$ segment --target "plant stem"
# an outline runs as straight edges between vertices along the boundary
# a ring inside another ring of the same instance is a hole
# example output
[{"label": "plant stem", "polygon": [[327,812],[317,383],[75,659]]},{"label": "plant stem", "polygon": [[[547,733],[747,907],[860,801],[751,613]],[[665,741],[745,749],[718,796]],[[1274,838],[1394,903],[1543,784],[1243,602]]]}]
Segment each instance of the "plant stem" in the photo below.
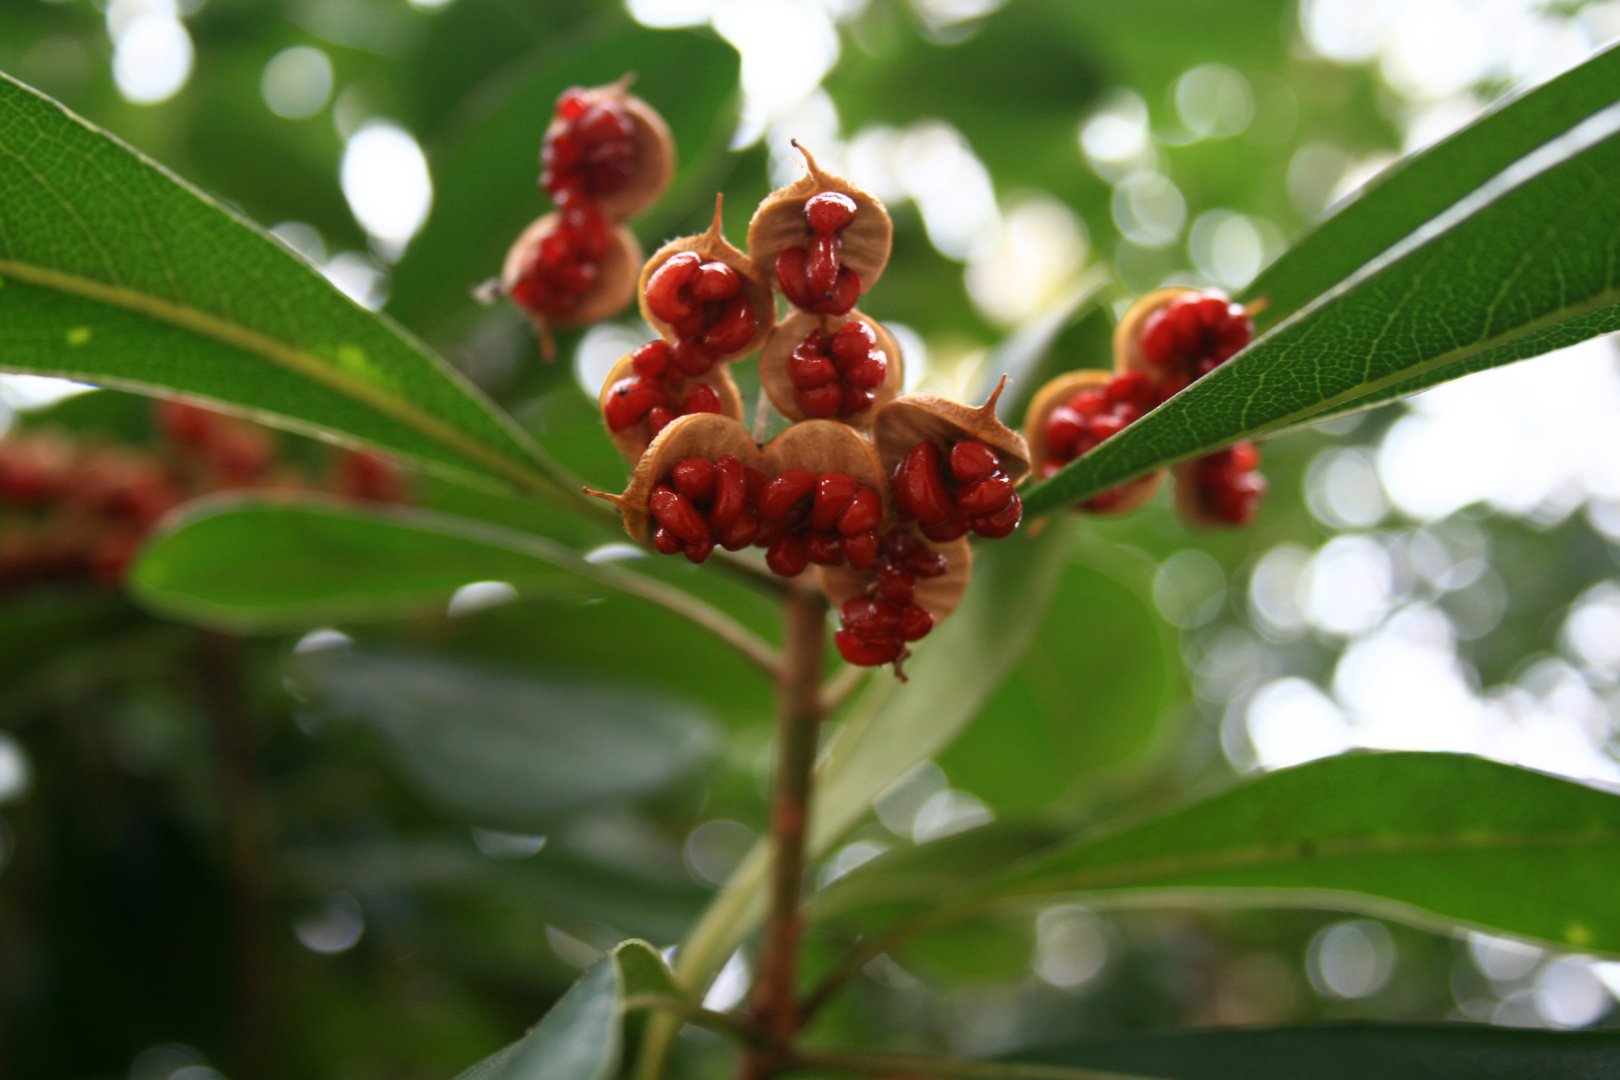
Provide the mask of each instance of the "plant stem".
[{"label": "plant stem", "polygon": [[753,998],[753,1019],[764,1040],[764,1046],[746,1052],[740,1076],[749,1080],[764,1080],[779,1073],[789,1059],[791,1044],[799,1028],[795,981],[802,925],[801,899],[805,866],[805,841],[821,711],[820,683],[825,642],[827,602],[813,584],[795,583],[784,604],[784,653],[777,684],[777,728],[778,756],[771,819],[772,857],[769,910]]}]

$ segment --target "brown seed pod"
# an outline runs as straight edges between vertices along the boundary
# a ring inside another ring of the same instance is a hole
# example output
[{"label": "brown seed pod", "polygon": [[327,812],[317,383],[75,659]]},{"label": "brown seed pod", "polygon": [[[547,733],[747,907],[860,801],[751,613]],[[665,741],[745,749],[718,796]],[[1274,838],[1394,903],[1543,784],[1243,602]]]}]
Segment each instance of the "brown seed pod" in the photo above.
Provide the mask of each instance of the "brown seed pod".
[{"label": "brown seed pod", "polygon": [[1184,297],[1198,295],[1198,290],[1182,287],[1167,287],[1145,294],[1131,305],[1115,329],[1113,340],[1114,365],[1117,372],[1136,371],[1147,375],[1157,383],[1162,382],[1169,373],[1163,368],[1146,360],[1141,348],[1141,341],[1147,322],[1153,315],[1173,302]]},{"label": "brown seed pod", "polygon": [[[627,114],[633,126],[634,164],[630,177],[617,189],[596,199],[597,206],[611,221],[620,222],[635,216],[653,203],[667,186],[675,168],[675,143],[667,123],[655,109],[627,90],[635,76],[628,74],[610,85],[584,89],[581,93],[587,105],[616,106]],[[547,139],[567,127],[567,121],[555,116],[545,132]]]},{"label": "brown seed pod", "polygon": [[903,384],[903,359],[897,343],[880,323],[859,312],[852,312],[849,317],[817,316],[795,309],[767,337],[761,349],[759,368],[761,382],[773,405],[790,421],[799,422],[809,418],[795,397],[795,384],[790,367],[794,351],[809,333],[818,330],[828,339],[847,321],[857,320],[871,328],[877,340],[876,348],[884,353],[886,361],[884,382],[871,391],[871,406],[841,421],[857,428],[869,427],[878,411],[894,399]]},{"label": "brown seed pod", "polygon": [[[928,610],[934,617],[936,626],[952,613],[959,604],[971,578],[972,560],[971,544],[965,536],[941,544],[914,532],[915,538],[926,548],[944,554],[947,560],[947,571],[942,577],[917,579],[913,601]],[[852,598],[871,595],[877,585],[873,570],[857,571],[845,565],[833,567],[815,567],[817,582],[835,610]]]},{"label": "brown seed pod", "polygon": [[795,424],[785,429],[763,449],[766,476],[774,477],[789,469],[804,469],[818,474],[832,472],[844,473],[876,491],[883,503],[885,525],[893,514],[886,474],[869,443],[848,427],[835,421],[811,419]]},{"label": "brown seed pod", "polygon": [[637,298],[642,317],[664,338],[672,344],[680,339],[673,325],[655,315],[647,299],[648,285],[654,274],[673,256],[689,251],[697,253],[704,262],[718,262],[730,267],[741,280],[742,292],[755,316],[756,330],[746,345],[718,355],[717,362],[723,362],[744,356],[758,349],[775,324],[776,307],[767,276],[747,255],[726,241],[722,233],[721,196],[717,194],[714,218],[709,229],[701,234],[670,241],[651,256],[642,268],[637,283]]},{"label": "brown seed pod", "polygon": [[542,240],[554,231],[560,219],[559,214],[553,211],[531,223],[510,248],[504,262],[500,283],[500,292],[512,298],[549,344],[551,329],[584,326],[612,317],[629,304],[635,285],[637,268],[641,261],[641,249],[633,234],[622,226],[612,227],[613,244],[598,266],[596,280],[589,291],[569,310],[542,310],[524,303],[522,290],[514,291],[537,255]]},{"label": "brown seed pod", "polygon": [[1004,377],[986,403],[978,408],[967,407],[930,393],[912,393],[898,397],[878,411],[872,422],[872,437],[886,476],[921,442],[931,441],[947,449],[955,442],[966,439],[981,441],[997,452],[1002,469],[1015,484],[1029,474],[1031,466],[1030,450],[1023,437],[1000,422],[995,413],[996,403],[1006,384]]},{"label": "brown seed pod", "polygon": [[[702,376],[679,376],[663,384],[671,400],[679,403],[693,386],[701,384],[713,387],[719,397],[721,409],[719,415],[741,421],[743,405],[740,393],[726,366],[718,364]],[[638,463],[654,438],[650,421],[644,418],[631,426],[616,432],[608,425],[609,437],[626,461],[634,465]],[[623,380],[637,377],[633,365],[633,354],[628,354],[617,362],[606,378],[599,396],[599,404],[606,415],[608,400],[615,386]]]},{"label": "brown seed pod", "polygon": [[750,257],[774,280],[775,259],[786,249],[805,247],[814,234],[806,219],[805,204],[813,197],[824,192],[835,192],[849,197],[856,206],[855,217],[838,233],[842,242],[841,262],[859,276],[863,292],[875,284],[887,264],[892,246],[893,228],[888,212],[880,201],[842,178],[821,171],[810,152],[795,142],[794,146],[804,155],[808,171],[805,177],[770,194],[758,207],[750,223],[747,240]]},{"label": "brown seed pod", "polygon": [[[1113,377],[1113,372],[1097,369],[1083,369],[1062,374],[1046,384],[1032,398],[1026,415],[1025,436],[1037,475],[1050,456],[1045,437],[1047,422],[1052,413],[1082,391],[1101,387]],[[1151,500],[1163,479],[1164,473],[1160,470],[1121,485],[1119,501],[1105,509],[1075,507],[1086,512],[1113,515],[1136,510]]]},{"label": "brown seed pod", "polygon": [[739,420],[729,416],[702,413],[676,418],[654,438],[638,461],[629,485],[622,495],[586,490],[590,494],[612,501],[621,513],[627,533],[639,543],[648,544],[650,535],[649,501],[654,487],[682,460],[693,457],[713,459],[728,455],[738,458],[746,467],[764,471],[764,456]]}]

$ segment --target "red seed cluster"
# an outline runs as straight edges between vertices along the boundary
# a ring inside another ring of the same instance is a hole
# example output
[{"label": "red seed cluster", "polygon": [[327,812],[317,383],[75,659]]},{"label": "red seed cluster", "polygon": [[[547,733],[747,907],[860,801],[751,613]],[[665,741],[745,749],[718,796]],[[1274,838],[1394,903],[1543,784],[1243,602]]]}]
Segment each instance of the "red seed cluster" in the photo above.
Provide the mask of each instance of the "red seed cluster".
[{"label": "red seed cluster", "polygon": [[[0,592],[44,581],[87,580],[109,585],[118,583],[143,539],[157,520],[188,498],[217,490],[309,487],[297,473],[277,462],[271,435],[262,428],[181,402],[160,402],[153,412],[163,442],[157,450],[120,445],[85,445],[50,431],[25,431],[0,439]],[[375,455],[349,452],[341,457],[327,489],[340,494],[379,501],[402,501],[406,495],[392,464]]]},{"label": "red seed cluster", "polygon": [[795,347],[787,366],[793,385],[794,402],[808,417],[847,420],[867,411],[872,405],[873,391],[882,386],[888,374],[888,360],[871,327],[860,319],[852,319],[828,337],[819,330],[813,330]]},{"label": "red seed cluster", "polygon": [[942,542],[956,539],[971,531],[984,538],[995,539],[1009,535],[1022,519],[1022,503],[1009,476],[1003,471],[996,450],[977,440],[960,440],[950,447],[948,457],[935,442],[925,441],[913,448],[894,470],[893,483],[896,504],[903,517],[916,518],[928,538]]},{"label": "red seed cluster", "polygon": [[549,321],[565,320],[577,310],[598,281],[602,262],[613,246],[612,227],[593,201],[577,191],[565,188],[558,198],[559,209],[555,219],[534,245],[520,274],[508,291],[512,300],[530,314]]},{"label": "red seed cluster", "polygon": [[714,460],[700,457],[682,459],[652,491],[648,508],[656,524],[653,535],[654,546],[664,554],[684,553],[691,562],[702,563],[717,544],[733,552],[754,544],[766,549],[766,564],[777,575],[795,577],[812,564],[827,566],[849,565],[858,571],[870,567],[879,554],[876,529],[883,515],[878,493],[846,473],[790,469],[770,480],[729,454]]},{"label": "red seed cluster", "polygon": [[1259,449],[1251,442],[1240,442],[1225,449],[1200,458],[1189,465],[1184,475],[1191,478],[1195,484],[1192,496],[1199,512],[1214,521],[1232,525],[1246,525],[1252,520],[1267,486],[1264,477],[1256,471],[1260,463]]},{"label": "red seed cluster", "polygon": [[562,122],[544,140],[541,153],[541,186],[561,204],[566,194],[581,195],[594,201],[618,191],[632,175],[635,163],[634,124],[626,110],[608,101],[592,102],[590,94],[582,87],[573,87],[563,93],[556,102],[555,115]]},{"label": "red seed cluster", "polygon": [[1144,358],[1164,373],[1160,384],[1161,400],[1171,396],[1224,362],[1247,345],[1253,336],[1254,326],[1244,307],[1217,291],[1211,290],[1200,294],[1190,294],[1170,302],[1149,317],[1143,327],[1140,345]]},{"label": "red seed cluster", "polygon": [[695,383],[682,392],[677,391],[684,374],[672,363],[679,346],[673,348],[661,338],[639,347],[631,355],[635,375],[618,380],[610,390],[604,409],[604,419],[612,432],[623,431],[644,420],[648,421],[654,436],[676,417],[702,412],[718,414],[723,410],[719,394],[711,385]]},{"label": "red seed cluster", "polygon": [[[1114,376],[1101,386],[1082,390],[1052,412],[1046,420],[1044,435],[1049,458],[1040,464],[1041,478],[1050,476],[1066,464],[1120,431],[1156,406],[1160,400],[1158,391],[1149,378],[1140,372],[1126,371]],[[1082,504],[1087,510],[1102,511],[1112,509],[1124,497],[1126,489],[1122,486],[1102,493]]]},{"label": "red seed cluster", "polygon": [[677,339],[669,361],[680,373],[697,376],[707,373],[717,360],[726,359],[746,348],[752,341],[759,326],[753,307],[743,291],[743,280],[736,270],[720,261],[706,261],[695,251],[682,251],[670,257],[648,278],[645,294],[648,306],[657,318],[669,324]]},{"label": "red seed cluster", "polygon": [[936,619],[926,608],[914,602],[916,581],[943,576],[949,567],[945,556],[926,547],[909,533],[898,529],[883,538],[878,556],[874,563],[875,580],[868,596],[853,597],[839,608],[843,628],[835,633],[835,644],[844,660],[857,666],[876,666],[901,660],[910,652],[905,645],[928,635]]},{"label": "red seed cluster", "polygon": [[803,209],[812,234],[806,247],[785,249],[776,258],[774,268],[781,291],[796,307],[814,314],[843,315],[852,310],[863,289],[859,275],[843,264],[841,231],[854,220],[857,210],[856,202],[847,195],[834,191],[824,191],[807,200]]}]

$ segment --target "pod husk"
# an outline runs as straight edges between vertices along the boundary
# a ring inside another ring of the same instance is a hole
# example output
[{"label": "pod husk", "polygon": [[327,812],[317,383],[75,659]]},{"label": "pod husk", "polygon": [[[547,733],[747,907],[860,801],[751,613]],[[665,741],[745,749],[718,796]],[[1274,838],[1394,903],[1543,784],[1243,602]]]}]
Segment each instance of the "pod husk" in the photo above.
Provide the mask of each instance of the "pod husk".
[{"label": "pod husk", "polygon": [[756,333],[746,347],[719,358],[719,363],[745,356],[759,348],[775,325],[776,305],[768,279],[748,255],[727,242],[722,234],[721,199],[717,195],[714,221],[705,233],[669,241],[649,258],[641,270],[636,286],[637,301],[642,318],[663,338],[673,344],[678,340],[670,325],[653,314],[646,300],[646,289],[651,276],[671,257],[685,251],[695,251],[706,261],[720,261],[737,272],[742,281],[742,289],[754,312],[757,324]]},{"label": "pod husk", "polygon": [[740,421],[725,415],[701,413],[676,418],[655,437],[642,454],[623,495],[588,491],[613,503],[620,511],[626,531],[638,543],[646,545],[651,537],[649,503],[653,487],[680,461],[693,456],[715,459],[728,454],[737,457],[745,466],[764,471],[764,456]]},{"label": "pod husk", "polygon": [[[621,222],[642,212],[656,200],[667,185],[675,170],[675,145],[670,129],[660,114],[640,98],[627,92],[633,76],[627,75],[614,83],[585,90],[585,96],[593,106],[604,103],[615,104],[625,111],[632,121],[635,164],[630,177],[619,190],[596,200],[597,206],[612,221]],[[566,125],[560,118],[554,118],[545,133],[548,137]]]},{"label": "pod husk", "polygon": [[[641,263],[641,249],[634,235],[621,225],[613,228],[614,244],[600,265],[597,282],[574,312],[555,319],[544,318],[519,308],[544,336],[551,328],[568,328],[594,324],[618,314],[629,302],[634,292],[637,266]],[[508,295],[521,275],[529,255],[545,233],[556,224],[559,215],[553,211],[531,223],[509,249],[501,272],[501,292]]]},{"label": "pod husk", "polygon": [[750,223],[747,239],[749,253],[754,262],[774,278],[775,258],[786,249],[806,246],[812,233],[804,215],[804,204],[816,195],[829,190],[849,196],[856,204],[856,216],[839,234],[843,242],[841,262],[859,276],[863,292],[875,284],[889,260],[893,236],[893,224],[883,203],[844,179],[821,170],[808,150],[794,142],[794,146],[805,156],[808,174],[792,184],[774,191],[760,204]]},{"label": "pod husk", "polygon": [[[1037,467],[1046,461],[1049,453],[1044,436],[1046,423],[1052,412],[1083,390],[1102,387],[1116,373],[1099,369],[1083,369],[1062,374],[1045,384],[1032,398],[1026,416],[1025,436],[1033,462]],[[1126,483],[1124,496],[1119,504],[1105,511],[1094,510],[1080,506],[1074,507],[1078,512],[1114,516],[1136,510],[1151,500],[1163,479],[1164,471],[1160,470]]]},{"label": "pod husk", "polygon": [[1031,460],[1029,448],[1023,437],[1000,422],[995,411],[996,403],[1006,384],[1004,377],[986,403],[978,408],[964,406],[933,394],[920,392],[903,395],[877,411],[872,423],[872,438],[886,475],[890,474],[903,458],[923,440],[943,445],[964,439],[975,439],[992,447],[1000,456],[1002,469],[1016,485],[1031,472]]},{"label": "pod husk", "polygon": [[[726,366],[717,364],[703,376],[685,376],[672,384],[674,396],[684,395],[691,386],[701,383],[714,387],[720,399],[721,415],[740,421],[744,412],[740,393]],[[633,465],[638,463],[653,439],[650,422],[644,419],[629,428],[616,432],[608,428],[609,437],[626,461]],[[599,404],[605,412],[609,393],[614,383],[635,375],[632,354],[628,354],[617,362],[607,377],[599,394]]]},{"label": "pod husk", "polygon": [[[946,554],[948,568],[945,574],[936,578],[917,580],[914,602],[924,607],[935,617],[936,627],[956,609],[964,594],[971,576],[972,562],[972,547],[965,536],[945,543],[936,543],[914,531],[915,536],[925,547]],[[857,571],[845,565],[834,567],[815,566],[816,581],[835,609],[852,598],[869,595],[876,581],[875,570]]]},{"label": "pod husk", "polygon": [[878,411],[895,398],[904,382],[903,358],[897,343],[881,324],[860,312],[854,310],[847,316],[831,316],[815,315],[795,309],[769,334],[761,348],[759,370],[761,382],[772,403],[783,416],[795,423],[808,419],[794,399],[794,386],[788,367],[794,349],[811,331],[819,329],[827,337],[852,318],[871,326],[877,339],[877,347],[887,355],[886,381],[873,392],[873,403],[868,409],[854,417],[837,421],[859,429],[869,428]]},{"label": "pod husk", "polygon": [[1145,374],[1157,384],[1164,381],[1168,373],[1166,369],[1148,361],[1142,353],[1140,343],[1147,320],[1154,314],[1171,303],[1186,296],[1199,296],[1199,290],[1183,287],[1167,287],[1147,293],[1132,304],[1116,327],[1113,338],[1114,369],[1119,372],[1136,371]]},{"label": "pod husk", "polygon": [[813,419],[797,423],[785,429],[763,449],[767,476],[774,477],[794,467],[817,473],[836,472],[846,473],[878,493],[884,509],[883,523],[879,527],[880,534],[892,519],[893,509],[886,473],[869,443],[846,425],[833,420]]}]

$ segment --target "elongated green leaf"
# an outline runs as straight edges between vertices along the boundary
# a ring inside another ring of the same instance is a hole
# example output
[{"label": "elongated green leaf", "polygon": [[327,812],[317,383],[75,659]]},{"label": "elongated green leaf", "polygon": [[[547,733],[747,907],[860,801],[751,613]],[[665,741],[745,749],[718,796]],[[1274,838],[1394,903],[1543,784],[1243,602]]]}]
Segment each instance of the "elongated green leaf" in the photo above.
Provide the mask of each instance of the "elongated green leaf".
[{"label": "elongated green leaf", "polygon": [[542,833],[562,815],[588,805],[645,794],[696,768],[709,757],[715,741],[712,717],[667,695],[555,673],[517,674],[461,662],[396,652],[325,650],[302,658],[294,670],[304,694],[329,712],[368,720],[387,737],[405,769],[431,796],[476,823],[522,833]]},{"label": "elongated green leaf", "polygon": [[981,897],[1031,896],[1075,892],[1128,900],[1133,892],[1159,899],[1225,895],[1232,900],[1368,908],[1391,914],[1474,924],[1584,949],[1620,952],[1620,909],[1613,901],[1620,878],[1620,797],[1565,780],[1465,755],[1404,753],[1353,753],[1277,772],[1169,814],[1044,856],[985,885]]},{"label": "elongated green leaf", "polygon": [[[1054,523],[1038,539],[980,545],[975,551],[973,581],[959,609],[917,649],[905,684],[886,677],[872,680],[844,720],[847,726],[823,759],[817,776],[807,848],[812,859],[821,855],[868,812],[874,798],[909,769],[946,746],[971,719],[1022,654],[1053,595],[1069,549],[1072,526],[1067,521]],[[704,986],[739,943],[758,926],[764,914],[765,847],[762,843],[750,852],[679,951],[675,973],[685,987]],[[642,1056],[644,1075],[653,1073],[675,1027],[655,1021]]]},{"label": "elongated green leaf", "polygon": [[608,1080],[616,1074],[623,1045],[622,1020],[626,1000],[640,994],[674,994],[674,985],[659,953],[643,941],[625,941],[592,965],[526,1036],[460,1074],[456,1080]]},{"label": "elongated green leaf", "polygon": [[1279,322],[1359,269],[1525,155],[1615,102],[1620,84],[1620,48],[1610,47],[1549,81],[1499,103],[1485,115],[1441,141],[1391,166],[1333,215],[1289,248],[1244,291],[1248,297],[1266,299],[1268,306],[1259,319],[1266,325]]},{"label": "elongated green leaf", "polygon": [[1189,1080],[1359,1080],[1381,1076],[1397,1080],[1589,1080],[1614,1077],[1620,1054],[1620,1032],[1549,1032],[1448,1024],[1428,1026],[1363,1025],[1189,1032],[1093,1041],[1023,1055],[1021,1060],[1075,1067],[1103,1069]]},{"label": "elongated green leaf", "polygon": [[8,77],[0,78],[0,369],[61,376],[149,393],[200,399],[268,423],[328,438],[367,443],[463,477],[555,493],[559,491],[528,438],[453,370],[400,330],[349,300],[277,241],[118,141]]},{"label": "elongated green leaf", "polygon": [[1026,510],[1033,516],[1088,497],[1125,480],[1240,439],[1285,430],[1401,385],[1420,385],[1429,375],[1503,363],[1568,345],[1620,326],[1620,198],[1616,198],[1620,160],[1620,106],[1612,106],[1527,156],[1335,288],[1306,305],[1229,362],[1025,495]]},{"label": "elongated green leaf", "polygon": [[582,596],[606,587],[664,606],[720,638],[763,667],[775,662],[772,650],[735,620],[678,588],[611,564],[600,564],[544,538],[487,523],[423,510],[375,507],[304,494],[282,498],[226,496],[194,502],[146,544],[127,582],[134,596],[152,609],[181,619],[238,631],[301,629],[325,622],[386,617],[446,599],[459,586],[478,581],[503,581],[531,596]]}]

